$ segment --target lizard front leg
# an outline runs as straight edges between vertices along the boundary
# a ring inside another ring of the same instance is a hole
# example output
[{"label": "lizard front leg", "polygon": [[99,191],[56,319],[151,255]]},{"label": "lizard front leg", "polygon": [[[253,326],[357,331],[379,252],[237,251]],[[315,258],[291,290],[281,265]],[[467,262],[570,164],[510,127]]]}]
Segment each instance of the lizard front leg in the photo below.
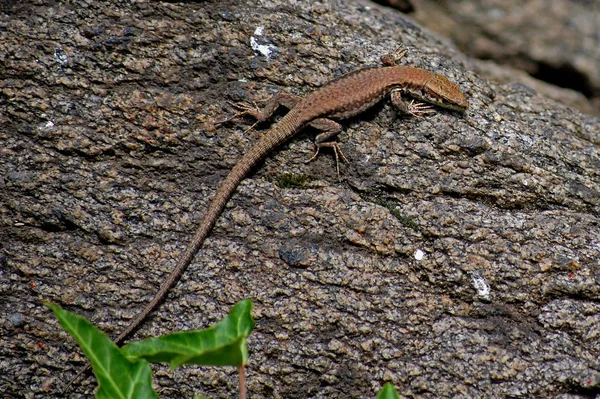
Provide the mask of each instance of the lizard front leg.
[{"label": "lizard front leg", "polygon": [[[434,113],[431,105],[415,102],[412,100],[407,104],[402,97],[402,89],[392,90],[390,97],[392,103],[396,109],[402,113],[416,117],[421,117],[428,114]],[[386,54],[381,57],[382,63],[386,66],[391,66],[398,65],[401,59],[407,54],[408,50],[404,48],[397,50],[396,54]]]},{"label": "lizard front leg", "polygon": [[390,95],[393,106],[400,112],[404,114],[413,116],[418,118],[426,115],[435,113],[433,106],[428,104],[416,102],[412,99],[408,104],[402,97],[402,89],[393,90]]},{"label": "lizard front leg", "polygon": [[408,53],[408,49],[404,48],[399,48],[395,53],[391,53],[385,54],[381,57],[381,61],[383,65],[387,66],[391,66],[398,65],[404,56]]}]

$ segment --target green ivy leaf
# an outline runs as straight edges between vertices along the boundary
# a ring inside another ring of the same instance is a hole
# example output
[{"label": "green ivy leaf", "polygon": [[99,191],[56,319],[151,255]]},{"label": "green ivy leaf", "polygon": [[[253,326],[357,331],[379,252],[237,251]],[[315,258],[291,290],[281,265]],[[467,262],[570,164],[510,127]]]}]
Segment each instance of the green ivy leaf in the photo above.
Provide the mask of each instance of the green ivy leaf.
[{"label": "green ivy leaf", "polygon": [[97,399],[118,399],[159,398],[152,387],[151,369],[147,361],[143,360],[133,362],[127,359],[116,345],[101,331],[84,318],[50,303],[45,303],[54,313],[63,328],[73,336],[85,355],[90,361],[99,385],[96,394]]},{"label": "green ivy leaf", "polygon": [[399,395],[396,390],[392,383],[386,383],[382,389],[378,394],[376,399],[400,399]]},{"label": "green ivy leaf", "polygon": [[156,338],[151,338],[136,342],[129,343],[121,348],[122,353],[130,360],[145,359],[151,362],[168,362],[172,369],[185,364],[225,366],[239,366],[247,364],[248,354],[246,339],[254,327],[254,321],[250,313],[253,303],[247,299],[239,302],[234,306],[228,316],[212,327],[199,331],[178,332]]}]

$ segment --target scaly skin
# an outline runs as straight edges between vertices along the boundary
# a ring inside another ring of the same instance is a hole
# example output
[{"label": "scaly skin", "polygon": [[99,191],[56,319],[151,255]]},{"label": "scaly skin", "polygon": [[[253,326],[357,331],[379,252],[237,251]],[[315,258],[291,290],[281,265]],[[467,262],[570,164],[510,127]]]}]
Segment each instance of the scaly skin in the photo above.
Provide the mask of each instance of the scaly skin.
[{"label": "scaly skin", "polygon": [[[179,260],[152,299],[119,336],[113,342],[119,344],[134,331],[164,298],[169,290],[192,261],[196,253],[216,222],[221,212],[239,184],[253,167],[273,150],[301,131],[308,124],[324,132],[316,137],[317,154],[320,147],[333,147],[337,161],[338,153],[345,159],[337,144],[326,141],[338,133],[342,127],[333,120],[350,118],[363,112],[383,99],[386,95],[391,94],[392,104],[400,111],[417,117],[433,112],[430,106],[411,102],[407,104],[401,99],[401,94],[407,94],[416,99],[448,109],[462,112],[468,108],[467,100],[457,85],[441,75],[418,68],[396,65],[389,55],[382,57],[383,67],[362,69],[348,74],[334,80],[303,98],[282,93],[273,97],[262,110],[256,110],[246,105],[238,106],[244,111],[237,115],[250,114],[260,121],[267,120],[280,104],[290,108],[290,112],[268,131],[259,140],[237,163],[219,187],[206,212],[192,240]],[[66,390],[87,369],[77,375],[65,388]],[[400,53],[400,58],[406,53]]]},{"label": "scaly skin", "polygon": [[[153,298],[122,333],[114,341],[118,344],[142,323],[151,311],[163,300],[167,293],[190,263],[217,220],[219,215],[239,184],[257,163],[275,149],[301,131],[308,124],[326,128],[327,132],[317,138],[317,146],[332,146],[324,141],[338,133],[341,127],[330,119],[346,119],[361,113],[383,99],[387,95],[393,92],[392,103],[402,111],[416,116],[431,112],[428,107],[418,104],[407,105],[402,102],[399,94],[408,94],[422,101],[456,111],[465,111],[468,107],[467,100],[457,85],[441,75],[418,68],[406,66],[392,65],[390,58],[382,57],[385,66],[377,68],[369,68],[356,71],[334,80],[298,101],[288,114],[269,130],[237,163],[219,187],[206,212],[192,240],[172,271],[162,284]],[[245,112],[255,116],[261,120],[267,119],[279,103],[276,98],[267,108],[273,108],[268,112],[263,112],[244,107]]]},{"label": "scaly skin", "polygon": [[417,116],[432,112],[429,107],[422,104],[404,104],[399,94],[407,94],[422,101],[456,111],[465,111],[468,107],[467,100],[457,85],[441,75],[414,67],[393,65],[390,57],[382,57],[384,67],[362,69],[343,76],[314,91],[303,99],[288,95],[285,102],[276,97],[261,112],[242,105],[243,113],[252,115],[261,120],[266,120],[281,103],[291,107],[290,112],[268,131],[261,138],[237,163],[219,187],[210,204],[195,235],[176,265],[152,299],[130,324],[114,341],[118,344],[141,324],[151,311],[163,300],[167,293],[190,263],[217,220],[219,215],[239,184],[256,164],[273,150],[301,131],[308,123],[326,132],[317,137],[317,146],[332,146],[324,140],[336,135],[341,128],[333,119],[345,119],[361,113],[392,93],[392,102],[401,111]]}]

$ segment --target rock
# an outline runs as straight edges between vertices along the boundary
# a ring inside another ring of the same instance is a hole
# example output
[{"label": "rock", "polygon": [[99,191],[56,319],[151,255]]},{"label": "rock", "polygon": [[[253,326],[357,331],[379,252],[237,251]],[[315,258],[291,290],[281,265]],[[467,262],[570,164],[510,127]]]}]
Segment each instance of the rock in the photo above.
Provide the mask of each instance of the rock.
[{"label": "rock", "polygon": [[[443,110],[421,119],[399,117],[385,104],[347,122],[339,140],[350,162],[342,165],[342,179],[337,180],[334,157],[326,152],[308,165],[314,131],[307,129],[272,154],[242,183],[181,281],[132,339],[209,326],[224,316],[238,299],[253,299],[257,324],[250,338],[249,390],[252,397],[372,397],[389,380],[405,397],[545,397],[559,393],[575,398],[599,391],[597,326],[600,186],[599,120],[548,99],[524,84],[494,84],[473,73],[474,62],[395,11],[348,1],[343,9],[327,3],[289,3],[278,0],[247,6],[218,2],[40,2],[6,5],[0,17],[0,53],[4,56],[0,82],[0,243],[0,291],[5,312],[0,328],[0,393],[62,398],[61,387],[87,363],[42,301],[51,301],[82,315],[114,337],[154,293],[188,243],[221,179],[269,124],[244,132],[254,121],[244,119],[218,126],[235,112],[227,101],[261,102],[280,89],[302,95],[344,73],[378,63],[379,56],[404,44],[410,51],[404,62],[443,74],[459,84],[469,99],[470,109],[464,116]],[[157,367],[153,385],[171,397],[237,396],[237,377],[232,369]],[[282,174],[310,175],[302,187],[280,187],[275,183]],[[92,378],[73,387],[70,397],[90,395],[96,384]]]}]

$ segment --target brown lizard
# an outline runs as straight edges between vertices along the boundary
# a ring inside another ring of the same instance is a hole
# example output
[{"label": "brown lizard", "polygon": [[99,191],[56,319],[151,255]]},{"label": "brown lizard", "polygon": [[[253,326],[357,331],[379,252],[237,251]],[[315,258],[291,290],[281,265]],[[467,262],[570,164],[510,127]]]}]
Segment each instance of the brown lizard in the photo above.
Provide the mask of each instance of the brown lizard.
[{"label": "brown lizard", "polygon": [[[420,68],[396,65],[391,55],[385,55],[381,59],[384,66],[357,70],[334,80],[312,92],[304,98],[284,93],[277,94],[268,102],[262,110],[254,109],[246,105],[241,105],[243,112],[236,115],[248,114],[260,121],[266,121],[281,104],[290,110],[284,117],[260,138],[256,144],[239,160],[219,187],[203,217],[202,221],[191,242],[175,266],[152,299],[119,336],[113,341],[118,344],[142,323],[147,316],[163,299],[182,273],[192,261],[196,253],[211,230],[221,212],[239,184],[256,164],[273,150],[295,135],[303,128],[308,125],[324,132],[314,139],[318,150],[321,146],[333,147],[337,154],[337,145],[326,141],[342,131],[342,126],[331,119],[346,119],[361,113],[382,100],[390,92],[392,104],[401,112],[415,116],[431,112],[428,106],[421,103],[405,103],[401,96],[407,94],[419,100],[451,110],[463,112],[468,108],[467,100],[457,85],[441,75]],[[398,57],[404,56],[405,50]]]},{"label": "brown lizard", "polygon": [[[400,96],[407,94],[419,100],[448,109],[462,112],[468,108],[467,100],[457,85],[441,75],[420,68],[396,65],[391,55],[381,57],[384,66],[380,67],[361,69],[338,78],[319,88],[303,98],[283,93],[274,96],[262,110],[254,109],[247,105],[237,106],[243,110],[235,116],[248,114],[260,121],[266,121],[281,104],[290,110],[284,117],[260,138],[256,144],[239,160],[222,183],[211,201],[199,227],[184,253],[152,299],[119,336],[113,341],[118,344],[142,323],[147,316],[163,299],[185,269],[192,261],[196,253],[211,230],[221,212],[239,184],[256,164],[268,154],[308,125],[323,131],[316,138],[316,154],[321,146],[333,147],[337,159],[339,147],[326,141],[339,133],[343,127],[332,119],[345,119],[356,115],[368,109],[390,94],[393,105],[401,112],[417,116],[433,112],[428,105],[420,103],[405,103]],[[405,50],[398,57],[404,56]]]}]

